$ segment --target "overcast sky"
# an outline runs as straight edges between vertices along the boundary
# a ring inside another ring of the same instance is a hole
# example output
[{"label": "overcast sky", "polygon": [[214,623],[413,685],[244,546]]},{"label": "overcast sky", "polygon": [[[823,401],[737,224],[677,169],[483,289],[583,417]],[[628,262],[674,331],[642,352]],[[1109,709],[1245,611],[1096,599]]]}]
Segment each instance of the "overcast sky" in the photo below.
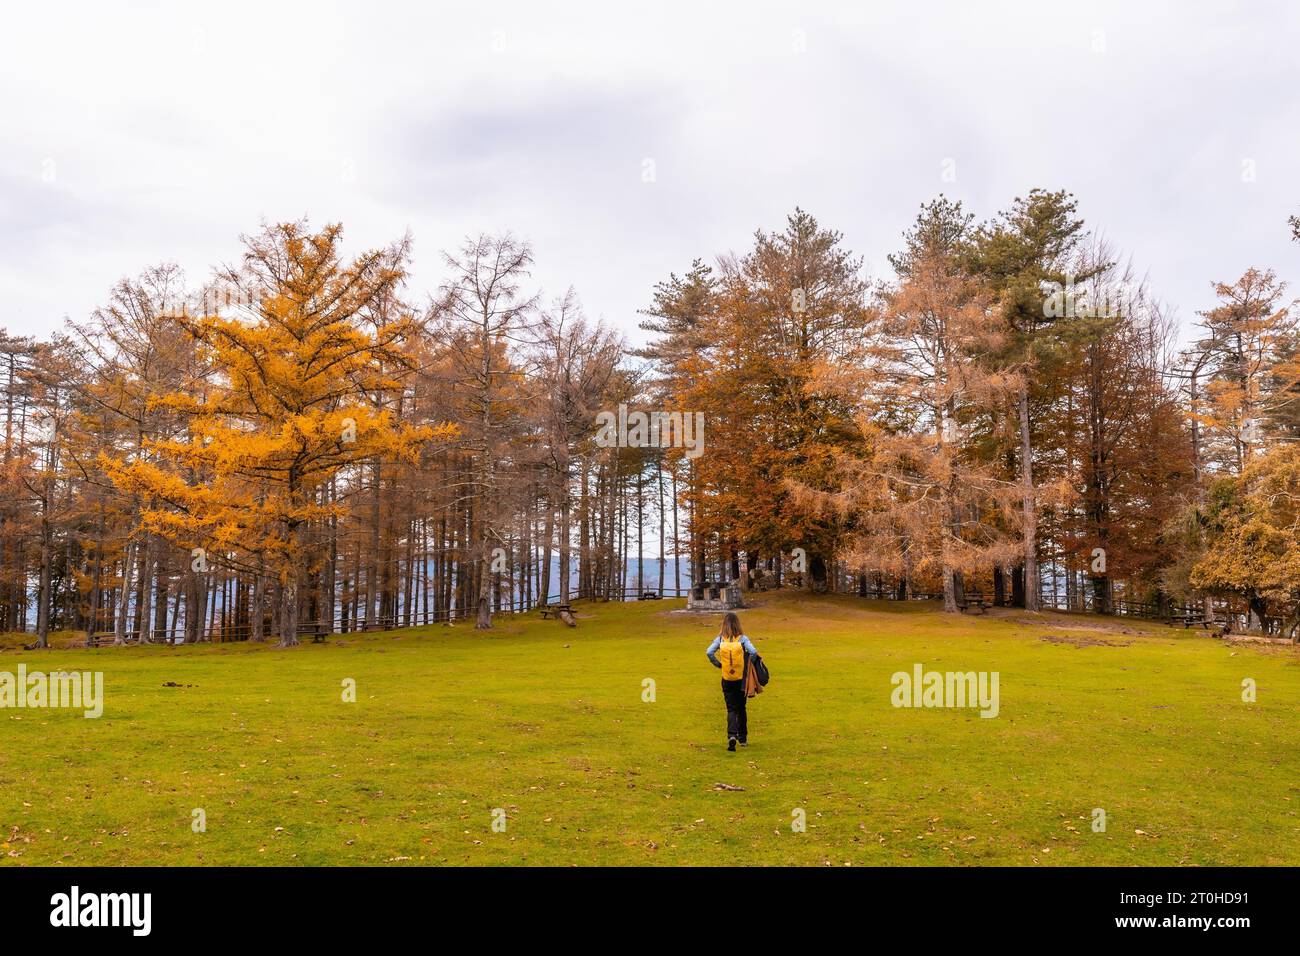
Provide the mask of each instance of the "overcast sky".
[{"label": "overcast sky", "polygon": [[1035,186],[1072,190],[1088,222],[1126,253],[1187,324],[1211,302],[1211,280],[1233,280],[1250,264],[1300,279],[1300,244],[1291,243],[1286,218],[1300,210],[1300,4],[1284,2],[952,3],[465,3],[443,9],[374,2],[246,5],[222,1],[178,9],[163,3],[21,4],[6,8],[0,47],[0,328],[41,336],[101,304],[114,281],[157,261],[179,261],[196,285],[239,253],[238,236],[266,220],[343,221],[351,249],[381,244],[412,231],[415,255],[411,294],[418,299],[443,278],[439,254],[470,232],[512,230],[535,246],[535,284],[551,296],[574,284],[588,312],[632,332],[655,282],[699,257],[746,249],[756,228],[778,229],[797,204],[840,231],[876,277],[922,201],[946,191],[983,219]]}]

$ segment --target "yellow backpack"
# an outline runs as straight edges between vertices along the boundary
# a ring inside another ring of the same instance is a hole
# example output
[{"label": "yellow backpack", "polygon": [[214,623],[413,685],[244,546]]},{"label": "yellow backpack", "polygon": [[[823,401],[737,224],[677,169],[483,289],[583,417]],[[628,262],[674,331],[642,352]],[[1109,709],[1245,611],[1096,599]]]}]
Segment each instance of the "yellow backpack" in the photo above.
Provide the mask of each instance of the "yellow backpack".
[{"label": "yellow backpack", "polygon": [[741,680],[744,674],[745,652],[739,636],[732,638],[722,637],[718,652],[718,658],[722,667],[722,679],[727,680]]}]

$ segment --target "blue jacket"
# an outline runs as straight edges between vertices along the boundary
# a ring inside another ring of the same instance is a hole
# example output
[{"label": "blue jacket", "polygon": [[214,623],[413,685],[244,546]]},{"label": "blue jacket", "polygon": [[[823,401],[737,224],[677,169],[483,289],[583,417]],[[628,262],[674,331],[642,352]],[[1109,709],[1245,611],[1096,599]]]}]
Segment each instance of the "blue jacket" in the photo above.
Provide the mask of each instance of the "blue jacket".
[{"label": "blue jacket", "polygon": [[[721,641],[721,634],[713,640],[706,650],[706,655],[711,662],[716,667],[721,668],[721,664],[716,657],[716,653],[719,648]],[[741,634],[740,639],[743,648],[747,656],[757,655],[756,649],[747,636]]]}]

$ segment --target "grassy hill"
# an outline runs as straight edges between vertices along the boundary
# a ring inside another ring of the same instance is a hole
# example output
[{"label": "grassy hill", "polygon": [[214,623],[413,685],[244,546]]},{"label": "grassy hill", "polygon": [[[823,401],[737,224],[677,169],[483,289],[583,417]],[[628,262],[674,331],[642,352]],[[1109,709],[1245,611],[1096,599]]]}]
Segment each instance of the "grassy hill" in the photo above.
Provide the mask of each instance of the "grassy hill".
[{"label": "grassy hill", "polygon": [[[1292,648],[1230,647],[1201,633],[1088,617],[1001,611],[984,618],[948,617],[931,605],[765,594],[741,618],[773,671],[768,691],[750,703],[750,748],[728,754],[718,674],[702,656],[719,620],[674,612],[683,602],[581,606],[576,630],[530,615],[483,634],[463,625],[344,637],[290,651],[251,645],[0,652],[0,670],[103,670],[105,714],[95,721],[71,710],[0,710],[0,858],[9,865],[88,864],[1293,864],[1300,863],[1300,655]],[[983,720],[975,710],[894,708],[890,677],[918,663],[931,670],[1000,672],[1000,714]],[[1241,701],[1242,678],[1258,682],[1257,703]],[[1092,832],[1093,808],[1107,812],[1106,833]],[[343,681],[356,681],[356,703],[342,701]],[[194,809],[206,813],[206,832],[192,832]],[[791,831],[794,811],[806,814],[807,832]],[[505,811],[505,833],[491,828],[496,809]],[[646,678],[655,681],[655,701],[642,700]]]}]

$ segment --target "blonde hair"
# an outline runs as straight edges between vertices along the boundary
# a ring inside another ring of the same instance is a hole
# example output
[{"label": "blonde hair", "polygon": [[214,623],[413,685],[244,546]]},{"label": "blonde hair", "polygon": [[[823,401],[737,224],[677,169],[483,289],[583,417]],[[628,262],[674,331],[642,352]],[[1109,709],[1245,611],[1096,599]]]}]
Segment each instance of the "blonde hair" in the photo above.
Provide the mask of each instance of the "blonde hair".
[{"label": "blonde hair", "polygon": [[733,612],[727,612],[724,617],[720,631],[720,635],[724,638],[734,638],[742,636],[743,632],[741,626],[738,615]]}]

